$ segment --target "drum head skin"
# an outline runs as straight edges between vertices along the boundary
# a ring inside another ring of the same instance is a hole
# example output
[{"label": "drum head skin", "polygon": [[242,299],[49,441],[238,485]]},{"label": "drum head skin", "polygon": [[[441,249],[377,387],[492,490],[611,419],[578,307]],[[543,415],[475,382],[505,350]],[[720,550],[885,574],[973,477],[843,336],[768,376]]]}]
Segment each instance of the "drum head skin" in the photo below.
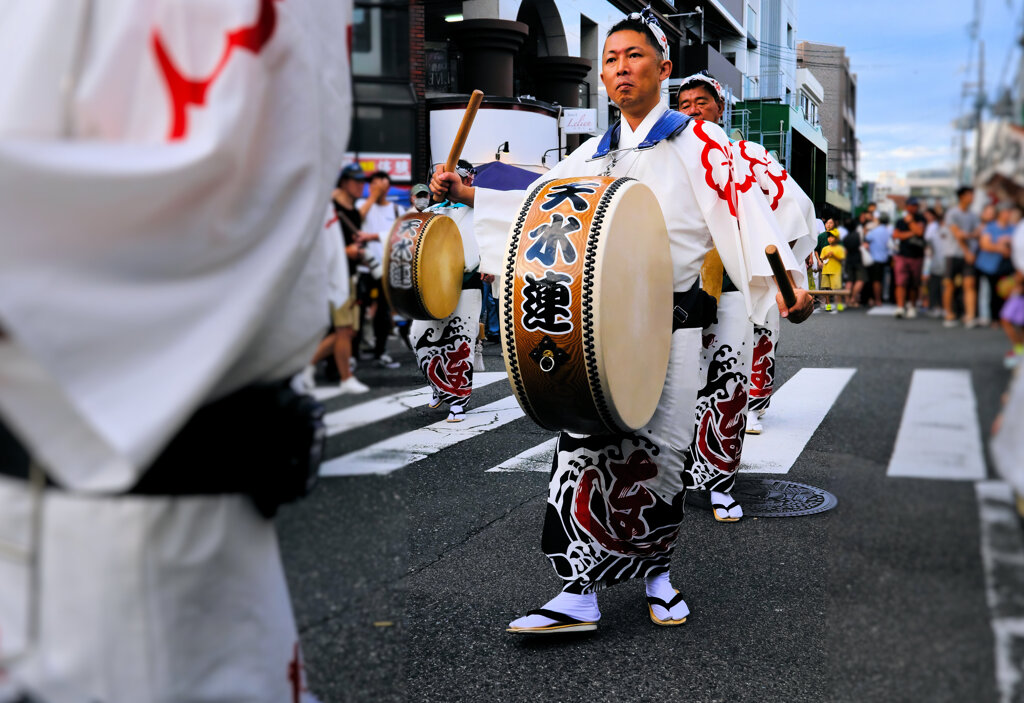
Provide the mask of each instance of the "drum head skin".
[{"label": "drum head skin", "polygon": [[634,431],[647,424],[655,411],[663,389],[671,349],[673,270],[669,241],[662,211],[652,191],[638,182],[632,182],[611,204],[607,212],[604,227],[610,232],[625,232],[627,236],[608,236],[598,252],[593,311],[597,354],[598,376],[604,384],[604,394],[615,400],[609,409],[615,416],[616,424]]},{"label": "drum head skin", "polygon": [[545,428],[589,434],[624,433],[642,428],[654,414],[663,388],[671,346],[672,264],[664,218],[653,192],[633,178],[564,178],[540,185],[525,201],[511,232],[502,293],[502,347],[514,392],[524,411]]},{"label": "drum head skin", "polygon": [[383,264],[385,293],[393,310],[411,319],[428,320],[444,319],[452,314],[457,306],[461,292],[465,262],[461,235],[455,222],[447,216],[433,213],[408,213],[395,221],[387,241]]}]

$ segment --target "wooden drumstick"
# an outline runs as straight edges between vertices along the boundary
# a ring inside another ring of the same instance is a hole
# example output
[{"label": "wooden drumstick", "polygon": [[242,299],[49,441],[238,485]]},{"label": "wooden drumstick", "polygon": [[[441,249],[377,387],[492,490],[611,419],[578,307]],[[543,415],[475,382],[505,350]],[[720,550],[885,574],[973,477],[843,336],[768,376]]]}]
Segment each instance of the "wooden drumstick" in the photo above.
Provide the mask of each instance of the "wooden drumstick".
[{"label": "wooden drumstick", "polygon": [[[453,172],[460,157],[476,114],[484,95],[481,90],[474,90],[471,95],[461,123],[456,135],[447,161],[443,172]],[[434,202],[442,201],[442,196],[435,194],[433,198]]]},{"label": "wooden drumstick", "polygon": [[792,308],[796,303],[796,296],[792,285],[777,248],[773,245],[768,245],[765,250],[766,255],[773,272],[778,287],[783,297],[784,302],[787,308]]}]

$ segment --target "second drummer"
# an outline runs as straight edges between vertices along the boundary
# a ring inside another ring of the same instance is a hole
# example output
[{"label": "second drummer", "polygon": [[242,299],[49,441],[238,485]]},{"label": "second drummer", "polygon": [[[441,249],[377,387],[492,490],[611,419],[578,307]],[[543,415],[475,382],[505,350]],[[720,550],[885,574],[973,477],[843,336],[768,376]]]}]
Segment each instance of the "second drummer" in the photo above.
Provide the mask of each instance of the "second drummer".
[{"label": "second drummer", "polygon": [[[661,83],[671,74],[667,40],[648,11],[633,14],[612,27],[604,44],[601,77],[610,98],[618,105],[624,118],[601,139],[589,140],[538,181],[569,177],[630,176],[647,185],[659,200],[665,216],[674,272],[674,302],[679,309],[666,381],[656,413],[647,426],[631,434],[593,436],[560,434],[551,475],[542,545],[563,585],[560,593],[541,608],[513,621],[507,629],[515,633],[553,633],[596,629],[600,615],[596,592],[634,577],[645,579],[647,600],[645,612],[656,625],[670,626],[684,623],[690,610],[669,579],[669,567],[683,517],[685,454],[691,440],[698,382],[696,369],[705,317],[697,278],[704,256],[714,243],[721,254],[725,269],[744,296],[748,315],[762,322],[771,306],[779,305],[783,316],[798,322],[811,314],[811,300],[806,291],[798,291],[797,305],[786,308],[772,281],[770,267],[752,255],[754,251],[783,241],[765,198],[735,191],[728,163],[729,142],[720,127],[671,112],[660,100]],[[474,225],[485,270],[502,271],[507,235],[526,194],[465,187],[457,174],[435,172],[430,188],[476,208]],[[799,268],[785,246],[783,254],[791,271]],[[736,212],[742,212],[746,222],[738,222]],[[621,285],[639,285],[640,281],[623,281]],[[716,150],[727,158],[710,157]]]},{"label": "second drummer", "polygon": [[[429,408],[449,407],[448,422],[454,423],[463,421],[471,397],[476,345],[482,304],[482,285],[479,270],[480,256],[473,230],[473,209],[464,205],[445,201],[428,208],[424,212],[438,213],[449,217],[456,223],[462,238],[465,264],[462,292],[455,310],[450,316],[439,320],[413,320],[410,329],[410,343],[416,355],[418,365],[433,390]],[[468,161],[459,160],[456,171],[462,185],[472,187],[476,171]]]}]

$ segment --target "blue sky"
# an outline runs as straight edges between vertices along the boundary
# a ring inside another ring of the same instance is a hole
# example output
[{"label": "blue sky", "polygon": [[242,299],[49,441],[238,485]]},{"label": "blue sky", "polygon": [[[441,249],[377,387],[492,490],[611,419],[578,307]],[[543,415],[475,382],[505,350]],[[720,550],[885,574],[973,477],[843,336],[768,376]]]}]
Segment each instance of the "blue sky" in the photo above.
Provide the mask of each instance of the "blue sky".
[{"label": "blue sky", "polygon": [[[955,167],[957,156],[954,141],[956,133],[950,124],[970,103],[960,99],[964,80],[977,81],[977,49],[973,50],[968,28],[974,14],[974,0],[798,0],[798,39],[845,46],[858,80],[857,133],[861,150],[860,179],[873,180],[880,171],[904,172],[924,168]],[[990,99],[996,86],[1013,82],[1021,53],[1014,40],[1019,37],[1024,0],[983,0],[979,37],[985,41],[986,85]]]}]

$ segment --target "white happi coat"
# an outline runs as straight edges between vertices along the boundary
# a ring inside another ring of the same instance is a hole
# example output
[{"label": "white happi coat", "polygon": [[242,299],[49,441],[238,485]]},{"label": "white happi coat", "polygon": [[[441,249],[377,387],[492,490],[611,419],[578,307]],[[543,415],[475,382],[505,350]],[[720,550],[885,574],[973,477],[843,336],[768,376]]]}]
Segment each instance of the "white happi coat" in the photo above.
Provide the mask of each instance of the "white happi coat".
[{"label": "white happi coat", "polygon": [[[754,322],[762,323],[775,301],[776,289],[764,250],[769,243],[778,246],[787,269],[797,273],[799,268],[790,251],[774,217],[762,194],[736,188],[730,142],[719,126],[695,119],[678,136],[647,151],[625,151],[638,145],[668,107],[660,103],[633,131],[624,120],[621,124],[619,151],[599,160],[590,160],[601,140],[592,138],[531,185],[530,189],[543,182],[564,177],[605,175],[607,167],[614,162],[606,175],[634,177],[649,187],[657,197],[666,221],[670,243],[676,292],[688,290],[697,279],[704,256],[714,243],[728,273],[745,298],[747,313]],[[482,270],[503,271],[507,236],[524,197],[522,191],[497,191],[477,187],[475,198],[475,232],[480,245]]]},{"label": "white happi coat", "polygon": [[107,497],[128,490],[199,405],[256,381],[287,378],[308,360],[326,323],[330,255],[321,219],[347,140],[350,111],[348,65],[344,40],[352,3],[315,3],[310,0],[209,0],[187,3],[147,3],[130,0],[33,0],[0,9],[0,62],[13,69],[0,73],[0,334],[0,417],[62,490],[32,490],[27,482],[0,477],[0,698],[25,690],[49,702],[289,701],[305,695],[298,644],[273,530],[244,497]]},{"label": "white happi coat", "polygon": [[[483,292],[478,288],[461,291],[458,304],[452,314],[442,320],[413,320],[410,327],[410,338],[420,367],[438,399],[445,404],[465,406],[471,397],[473,372],[476,368],[474,351],[479,332],[479,326]],[[447,216],[455,222],[462,239],[465,273],[476,272],[480,266],[480,253],[474,233],[474,208],[443,203],[428,208],[425,212]]]}]

